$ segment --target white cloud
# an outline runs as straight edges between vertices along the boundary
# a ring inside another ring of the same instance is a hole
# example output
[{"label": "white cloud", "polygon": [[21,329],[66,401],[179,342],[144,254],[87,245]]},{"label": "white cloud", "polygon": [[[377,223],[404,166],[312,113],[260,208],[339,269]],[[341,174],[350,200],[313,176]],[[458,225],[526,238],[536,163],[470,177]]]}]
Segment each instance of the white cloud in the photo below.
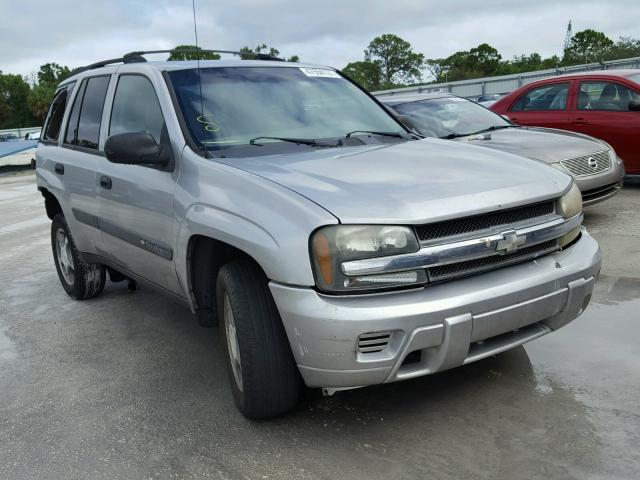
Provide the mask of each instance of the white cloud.
[{"label": "white cloud", "polygon": [[[297,54],[305,61],[342,67],[350,61],[362,59],[363,51],[371,39],[382,33],[394,33],[411,42],[415,49],[430,58],[447,56],[460,49],[468,49],[485,41],[497,48],[505,59],[521,53],[539,52],[543,55],[560,54],[567,22],[572,18],[575,32],[588,27],[601,30],[614,39],[620,36],[638,36],[637,20],[640,16],[640,3],[636,0],[581,0],[579,9],[575,1],[563,0],[516,1],[510,0],[457,0],[449,2],[416,0],[327,0],[323,2],[284,0],[237,0],[231,3],[196,0],[200,45],[211,48],[232,49],[263,43],[277,47],[283,55]],[[52,61],[71,66],[77,66],[108,58],[117,57],[131,50],[170,48],[176,44],[193,44],[192,0],[168,1],[119,0],[113,1],[32,0],[4,5],[0,21],[0,71],[28,74],[44,63]]]}]

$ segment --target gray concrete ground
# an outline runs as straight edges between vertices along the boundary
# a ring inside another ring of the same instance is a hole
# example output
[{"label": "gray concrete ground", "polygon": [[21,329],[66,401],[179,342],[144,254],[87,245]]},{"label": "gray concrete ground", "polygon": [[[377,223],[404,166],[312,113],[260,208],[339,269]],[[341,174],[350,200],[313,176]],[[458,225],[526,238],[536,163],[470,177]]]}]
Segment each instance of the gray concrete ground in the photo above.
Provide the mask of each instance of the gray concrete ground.
[{"label": "gray concrete ground", "polygon": [[407,382],[344,392],[328,399],[310,393],[295,412],[280,419],[250,423],[234,409],[217,331],[198,327],[186,307],[145,288],[130,294],[123,284],[109,284],[101,298],[78,303],[66,296],[58,282],[50,251],[49,224],[32,175],[0,178],[0,479],[196,478],[395,479],[451,478],[488,479],[638,479],[640,468],[640,183],[630,185],[616,198],[588,210],[586,223],[604,247],[605,263],[592,305],[582,317],[558,332],[501,355],[465,367]]}]

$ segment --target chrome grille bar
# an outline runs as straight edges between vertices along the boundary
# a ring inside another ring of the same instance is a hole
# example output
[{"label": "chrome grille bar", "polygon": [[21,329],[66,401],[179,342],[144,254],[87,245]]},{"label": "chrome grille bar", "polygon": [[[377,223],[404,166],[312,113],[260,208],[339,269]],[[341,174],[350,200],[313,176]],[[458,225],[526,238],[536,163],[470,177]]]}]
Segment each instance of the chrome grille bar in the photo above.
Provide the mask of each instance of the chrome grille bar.
[{"label": "chrome grille bar", "polygon": [[380,274],[427,268],[472,260],[481,258],[510,253],[545,242],[556,239],[580,226],[584,215],[581,213],[568,219],[559,218],[536,225],[514,230],[509,230],[498,234],[445,244],[426,246],[414,253],[344,262],[341,266],[342,272],[348,276],[354,276]]},{"label": "chrome grille bar", "polygon": [[583,177],[598,174],[611,168],[611,159],[608,150],[605,150],[591,154],[563,160],[560,162],[570,173],[576,177]]}]

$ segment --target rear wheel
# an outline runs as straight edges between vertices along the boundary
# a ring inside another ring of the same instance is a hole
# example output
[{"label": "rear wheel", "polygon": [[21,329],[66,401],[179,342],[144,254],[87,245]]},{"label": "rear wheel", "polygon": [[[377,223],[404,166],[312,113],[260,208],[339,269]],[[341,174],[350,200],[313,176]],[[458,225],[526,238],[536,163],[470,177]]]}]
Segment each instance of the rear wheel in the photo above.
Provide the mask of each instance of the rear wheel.
[{"label": "rear wheel", "polygon": [[106,269],[103,265],[95,264],[89,264],[83,261],[74,243],[63,215],[58,213],[52,221],[51,232],[51,238],[54,261],[60,281],[65,291],[72,297],[79,300],[91,298],[100,294],[104,287],[106,279]]},{"label": "rear wheel", "polygon": [[261,270],[250,261],[241,260],[227,264],[220,269],[217,281],[217,294],[218,316],[221,320],[220,325],[225,341],[225,347],[230,380],[235,402],[239,410],[249,418],[256,419],[274,416],[284,413],[293,408],[297,403],[301,387],[301,381],[282,322],[268,287],[267,278]]}]

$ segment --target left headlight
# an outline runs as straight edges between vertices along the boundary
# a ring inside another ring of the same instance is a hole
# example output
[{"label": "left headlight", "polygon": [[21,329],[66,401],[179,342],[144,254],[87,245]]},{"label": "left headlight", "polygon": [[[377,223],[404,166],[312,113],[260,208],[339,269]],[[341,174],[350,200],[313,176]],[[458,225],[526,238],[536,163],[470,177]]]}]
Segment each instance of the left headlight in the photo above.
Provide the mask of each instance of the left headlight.
[{"label": "left headlight", "polygon": [[565,218],[570,218],[582,212],[582,195],[580,190],[576,184],[572,182],[572,185],[568,192],[559,198],[559,213]]},{"label": "left headlight", "polygon": [[343,292],[384,289],[426,283],[426,275],[425,270],[420,270],[397,273],[353,276],[344,275],[341,267],[343,262],[416,252],[421,248],[414,232],[410,227],[377,225],[335,225],[321,228],[311,236],[310,249],[317,285],[321,290],[329,292]]},{"label": "left headlight", "polygon": [[[569,191],[558,200],[558,212],[566,219],[576,216],[582,212],[582,197],[581,192],[575,183],[573,183]],[[581,227],[579,226],[574,229],[560,238],[560,244],[562,248],[574,241],[579,235]]]}]

